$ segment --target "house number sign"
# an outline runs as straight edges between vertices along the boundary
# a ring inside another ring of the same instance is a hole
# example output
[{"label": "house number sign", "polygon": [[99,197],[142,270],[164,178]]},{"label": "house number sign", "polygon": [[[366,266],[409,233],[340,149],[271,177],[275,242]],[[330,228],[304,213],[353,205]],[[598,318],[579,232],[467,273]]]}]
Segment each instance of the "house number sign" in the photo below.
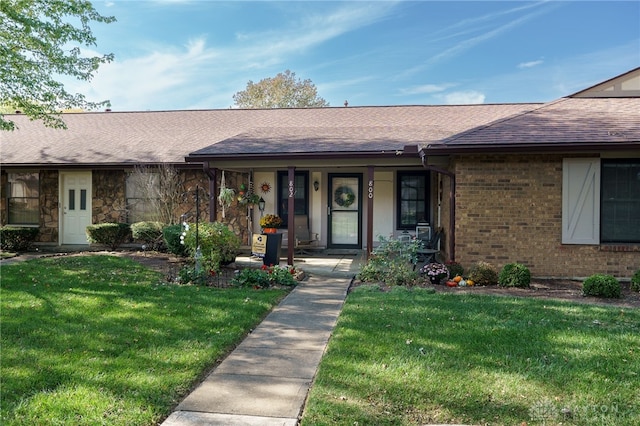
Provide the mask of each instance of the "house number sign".
[{"label": "house number sign", "polygon": [[369,199],[373,199],[373,196],[374,184],[373,180],[369,180],[368,183],[368,197]]},{"label": "house number sign", "polygon": [[289,198],[294,198],[295,192],[295,188],[294,181],[292,180],[290,180],[288,184],[289,194]]}]

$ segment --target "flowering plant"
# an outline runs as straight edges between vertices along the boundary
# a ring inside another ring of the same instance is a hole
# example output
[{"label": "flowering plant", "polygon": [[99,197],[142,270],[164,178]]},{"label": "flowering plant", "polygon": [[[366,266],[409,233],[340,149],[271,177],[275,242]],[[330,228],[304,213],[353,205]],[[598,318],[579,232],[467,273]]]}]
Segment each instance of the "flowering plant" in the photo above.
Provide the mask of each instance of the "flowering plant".
[{"label": "flowering plant", "polygon": [[260,219],[260,226],[263,228],[275,228],[279,227],[282,223],[282,219],[278,216],[273,214],[268,214],[266,215]]},{"label": "flowering plant", "polygon": [[420,273],[428,276],[432,283],[437,283],[444,278],[448,277],[449,271],[446,266],[446,265],[438,263],[430,263],[425,265],[420,269]]}]

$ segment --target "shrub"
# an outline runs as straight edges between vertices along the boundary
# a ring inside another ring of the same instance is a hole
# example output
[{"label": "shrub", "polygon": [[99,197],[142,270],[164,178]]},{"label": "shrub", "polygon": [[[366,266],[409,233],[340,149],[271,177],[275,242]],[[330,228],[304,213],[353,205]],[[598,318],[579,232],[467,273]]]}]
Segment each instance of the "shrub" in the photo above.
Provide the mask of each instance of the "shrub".
[{"label": "shrub", "polygon": [[241,270],[233,279],[232,283],[237,286],[244,287],[252,287],[267,288],[273,285],[280,285],[293,286],[297,284],[295,277],[295,268],[288,266],[280,266],[276,265],[271,267],[263,266],[259,269],[253,269],[249,268]]},{"label": "shrub", "polygon": [[94,243],[106,245],[112,250],[116,249],[131,237],[131,228],[129,224],[123,223],[102,223],[104,224],[89,225],[86,229],[87,236],[90,243]]},{"label": "shrub", "polygon": [[412,285],[417,281],[419,274],[413,269],[417,261],[417,251],[420,245],[420,241],[414,240],[408,243],[397,240],[392,238],[388,239],[381,236],[379,239],[380,245],[374,249],[369,259],[356,277],[363,282],[383,282],[389,285]]},{"label": "shrub", "polygon": [[39,232],[39,228],[31,227],[25,227],[5,226],[0,228],[0,247],[2,250],[13,251],[27,251],[38,236]]},{"label": "shrub", "polygon": [[456,276],[463,276],[464,274],[464,269],[461,264],[458,263],[453,261],[450,261],[445,263],[446,266],[449,272],[448,275],[449,278],[453,278]]},{"label": "shrub", "polygon": [[162,232],[163,236],[164,243],[166,246],[168,251],[173,254],[179,256],[187,256],[187,250],[185,246],[181,242],[181,235],[183,231],[182,225],[175,224],[177,225],[169,225],[163,228]]},{"label": "shrub", "polygon": [[531,279],[530,270],[524,265],[517,263],[509,263],[504,266],[500,272],[498,279],[498,285],[505,287],[522,287],[524,288],[529,287]]},{"label": "shrub", "polygon": [[163,225],[161,222],[153,221],[142,221],[131,224],[131,230],[133,239],[144,243],[149,249],[158,250],[162,248],[163,244]]},{"label": "shrub", "polygon": [[[240,238],[224,224],[219,222],[206,222],[198,224],[198,242],[204,259],[223,265],[234,262],[240,247]],[[184,243],[188,251],[191,255],[195,255],[197,247],[196,244],[196,226],[192,224],[189,226],[184,239]]]},{"label": "shrub", "polygon": [[621,295],[621,286],[614,276],[603,274],[594,274],[587,278],[583,283],[583,294],[586,296],[593,296],[609,298],[619,298]]},{"label": "shrub", "polygon": [[638,269],[631,279],[631,290],[636,291],[640,291],[640,269]]},{"label": "shrub", "polygon": [[498,281],[498,274],[495,267],[489,263],[480,261],[473,265],[469,272],[468,278],[473,281],[474,281],[476,285],[495,285]]}]

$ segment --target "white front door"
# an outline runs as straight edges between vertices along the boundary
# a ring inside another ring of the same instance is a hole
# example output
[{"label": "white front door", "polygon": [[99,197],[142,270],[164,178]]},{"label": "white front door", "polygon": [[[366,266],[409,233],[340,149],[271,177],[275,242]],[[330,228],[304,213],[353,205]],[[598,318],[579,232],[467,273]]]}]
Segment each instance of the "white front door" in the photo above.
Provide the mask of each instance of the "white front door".
[{"label": "white front door", "polygon": [[88,172],[61,172],[60,198],[62,207],[61,224],[62,229],[61,236],[61,244],[88,244],[86,233],[86,227],[92,223],[92,211],[91,207],[92,193],[92,175],[90,171]]}]

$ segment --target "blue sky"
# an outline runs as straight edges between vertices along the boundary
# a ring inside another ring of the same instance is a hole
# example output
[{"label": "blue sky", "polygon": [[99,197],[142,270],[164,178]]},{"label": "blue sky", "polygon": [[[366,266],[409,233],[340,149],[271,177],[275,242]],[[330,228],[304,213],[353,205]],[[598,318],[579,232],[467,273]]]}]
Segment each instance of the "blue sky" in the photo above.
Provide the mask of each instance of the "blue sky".
[{"label": "blue sky", "polygon": [[90,100],[110,100],[114,111],[230,108],[233,104],[232,94],[244,89],[249,80],[256,82],[290,68],[300,79],[311,79],[321,96],[333,106],[342,106],[347,99],[350,106],[530,102],[545,102],[567,95],[640,66],[640,1],[468,1],[317,1],[208,1],[166,0],[112,1],[93,1],[100,14],[116,16],[117,22],[110,24],[93,24],[92,29],[98,39],[97,52],[115,54],[115,61],[101,68],[91,83],[71,83],[70,89],[84,92]]}]

